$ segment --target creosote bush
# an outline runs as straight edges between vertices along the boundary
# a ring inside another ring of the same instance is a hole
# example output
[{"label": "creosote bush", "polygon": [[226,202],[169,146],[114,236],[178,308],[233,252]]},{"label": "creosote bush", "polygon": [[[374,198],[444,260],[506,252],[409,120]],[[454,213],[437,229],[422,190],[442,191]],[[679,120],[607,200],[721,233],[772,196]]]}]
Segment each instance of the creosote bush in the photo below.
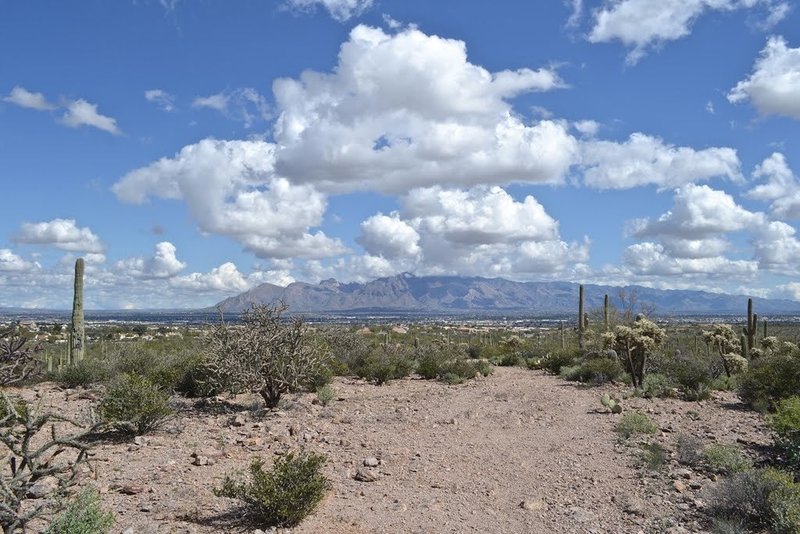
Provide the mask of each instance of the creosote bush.
[{"label": "creosote bush", "polygon": [[675,385],[671,378],[665,375],[658,373],[650,373],[645,376],[640,388],[637,392],[641,397],[648,398],[664,398],[673,397]]},{"label": "creosote bush", "polygon": [[122,374],[110,387],[99,407],[99,413],[103,422],[115,430],[131,434],[138,435],[146,433],[157,428],[173,411],[169,405],[169,396],[155,384],[145,377],[134,374]]},{"label": "creosote bush", "polygon": [[84,489],[68,502],[65,509],[51,523],[45,534],[107,534],[115,522],[113,513],[102,508],[98,493],[90,489]]},{"label": "creosote bush", "polygon": [[626,439],[636,434],[654,434],[658,429],[656,425],[644,414],[637,412],[631,412],[623,415],[617,426],[617,431],[621,437]]},{"label": "creosote bush", "polygon": [[723,480],[714,490],[710,500],[710,512],[716,517],[724,520],[738,522],[752,530],[766,529],[773,534],[797,534],[800,530],[800,484],[795,483],[790,474],[772,468],[750,470],[737,473]]},{"label": "creosote bush", "polygon": [[800,472],[800,395],[781,400],[777,405],[775,413],[768,418],[768,422],[771,429],[775,434],[775,443],[785,464],[796,472]]},{"label": "creosote bush", "polygon": [[746,456],[742,452],[736,445],[718,444],[711,444],[703,450],[703,458],[704,462],[709,469],[714,472],[728,474],[736,473],[752,469],[753,465],[752,461]]},{"label": "creosote bush", "polygon": [[237,477],[226,476],[221,487],[214,490],[215,495],[239,499],[245,503],[251,516],[263,527],[293,527],[297,525],[314,510],[330,488],[330,484],[321,471],[326,459],[323,455],[301,451],[300,453],[289,453],[276,459],[274,466],[268,471],[263,471],[264,461],[257,458],[253,460],[250,466],[250,480],[244,482]]},{"label": "creosote bush", "polygon": [[797,395],[797,386],[800,382],[800,358],[784,354],[775,354],[760,358],[752,362],[749,368],[741,377],[739,383],[739,394],[743,401],[758,410],[763,411],[772,408],[778,401]]}]

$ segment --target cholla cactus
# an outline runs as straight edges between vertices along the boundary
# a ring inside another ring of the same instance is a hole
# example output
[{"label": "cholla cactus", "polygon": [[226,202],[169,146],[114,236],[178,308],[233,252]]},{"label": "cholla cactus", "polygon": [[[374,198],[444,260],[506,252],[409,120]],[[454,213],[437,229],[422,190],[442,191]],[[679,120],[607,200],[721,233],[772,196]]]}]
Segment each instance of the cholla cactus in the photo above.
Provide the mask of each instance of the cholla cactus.
[{"label": "cholla cactus", "polygon": [[720,356],[727,376],[730,377],[731,373],[725,355],[733,353],[739,341],[733,329],[729,325],[719,324],[714,324],[711,331],[703,331],[702,335],[705,342],[714,345],[717,349]]},{"label": "cholla cactus", "polygon": [[616,326],[613,332],[607,332],[602,335],[607,346],[614,349],[623,358],[633,383],[634,388],[640,388],[643,382],[648,354],[663,343],[666,336],[665,330],[640,314],[631,326],[621,325]]},{"label": "cholla cactus", "polygon": [[726,368],[733,374],[738,374],[743,372],[747,370],[748,366],[748,362],[747,358],[735,353],[731,353],[723,356],[725,363]]}]

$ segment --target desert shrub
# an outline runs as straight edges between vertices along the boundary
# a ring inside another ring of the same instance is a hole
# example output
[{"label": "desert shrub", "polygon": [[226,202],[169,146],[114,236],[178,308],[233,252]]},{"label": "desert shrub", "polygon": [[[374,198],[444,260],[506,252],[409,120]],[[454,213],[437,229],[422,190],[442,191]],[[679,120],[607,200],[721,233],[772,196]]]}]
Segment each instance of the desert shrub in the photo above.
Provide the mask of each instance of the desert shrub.
[{"label": "desert shrub", "polygon": [[795,396],[778,402],[775,414],[768,417],[768,423],[771,429],[775,434],[775,441],[776,445],[781,452],[782,458],[789,467],[796,471],[800,471],[800,396]]},{"label": "desert shrub", "polygon": [[724,375],[716,378],[710,385],[711,389],[721,391],[734,391],[738,389],[739,385],[739,375],[726,376]]},{"label": "desert shrub", "polygon": [[574,366],[562,367],[560,375],[567,379],[587,383],[600,384],[615,380],[622,375],[623,369],[615,359],[604,357],[590,359]]},{"label": "desert shrub", "polygon": [[665,375],[658,373],[650,373],[645,376],[641,386],[637,393],[644,398],[665,398],[674,396],[674,389],[675,385],[671,378]]},{"label": "desert shrub", "polygon": [[[26,531],[27,524],[35,518],[60,510],[63,506],[63,499],[76,480],[88,457],[89,446],[86,439],[92,429],[85,429],[74,421],[59,415],[35,410],[20,399],[11,399],[0,391],[0,456],[7,460],[8,468],[0,471],[0,526],[4,532]],[[39,500],[35,506],[26,506],[25,500],[37,482],[49,476],[56,481],[53,489]],[[76,429],[67,435],[64,431],[70,427]]]},{"label": "desert shrub", "polygon": [[405,377],[409,375],[413,372],[414,368],[413,360],[409,354],[402,350],[398,350],[397,347],[391,346],[387,350],[381,349],[377,349],[367,357],[355,371],[357,376],[377,385],[385,384],[391,380]]},{"label": "desert shrub", "polygon": [[658,429],[656,425],[644,414],[637,412],[631,412],[622,416],[618,424],[616,429],[619,435],[626,439],[636,434],[654,434]]},{"label": "desert shrub", "polygon": [[558,349],[550,352],[540,359],[539,366],[544,370],[552,374],[558,375],[563,367],[574,365],[575,361],[583,353],[579,350],[573,349]]},{"label": "desert shrub", "polygon": [[90,489],[84,489],[68,502],[65,509],[51,523],[44,534],[107,534],[114,523],[114,514],[103,509],[97,492]]},{"label": "desert shrub", "polygon": [[316,391],[316,396],[318,401],[324,406],[328,406],[332,401],[336,399],[337,395],[337,391],[329,385],[325,385],[320,387]]},{"label": "desert shrub", "polygon": [[355,374],[357,368],[361,366],[370,355],[373,349],[367,340],[364,335],[335,328],[324,333],[323,337],[328,346],[331,357],[331,363],[330,367],[336,375],[341,376]]},{"label": "desert shrub", "polygon": [[797,393],[797,385],[800,381],[800,359],[788,355],[776,354],[761,358],[752,362],[750,368],[740,377],[739,392],[740,396],[744,402],[755,408],[764,409],[771,407],[780,400],[788,398]]},{"label": "desert shrub", "polygon": [[734,445],[720,444],[712,444],[705,448],[703,452],[703,458],[704,462],[709,469],[714,472],[727,474],[731,474],[753,469],[753,461],[743,454],[739,447]]},{"label": "desert shrub", "polygon": [[625,369],[631,378],[634,388],[641,387],[645,374],[648,369],[648,359],[655,349],[662,344],[666,336],[666,331],[643,316],[637,316],[632,325],[617,325],[612,332],[604,332],[603,337],[604,343],[609,347],[614,349],[624,363]]},{"label": "desert shrub", "polygon": [[795,534],[800,531],[800,485],[794,482],[792,475],[773,469],[741,471],[723,480],[712,492],[710,502],[710,511],[715,517],[738,522],[752,529],[767,529],[776,534]]},{"label": "desert shrub", "polygon": [[168,403],[169,397],[165,392],[145,377],[134,374],[122,374],[110,387],[99,406],[99,413],[103,422],[111,428],[119,431],[136,435],[143,434],[156,428],[173,412]]},{"label": "desert shrub", "polygon": [[307,331],[304,320],[298,317],[287,322],[282,320],[282,313],[288,308],[283,303],[275,306],[254,305],[242,315],[242,325],[234,326],[222,321],[214,329],[208,339],[210,350],[207,364],[214,386],[221,391],[245,391],[259,394],[268,408],[275,408],[284,393],[308,389],[328,360],[328,353]]},{"label": "desert shrub", "polygon": [[236,477],[226,476],[221,487],[214,491],[215,495],[239,499],[246,504],[249,512],[263,527],[293,527],[297,525],[314,510],[330,488],[330,484],[321,471],[326,460],[323,455],[312,453],[301,452],[297,454],[289,453],[276,459],[274,466],[268,471],[263,471],[264,462],[260,459],[254,459],[250,466],[250,481],[241,481]]},{"label": "desert shrub", "polygon": [[704,445],[701,439],[690,435],[680,434],[676,440],[676,456],[679,463],[690,466],[697,466],[701,464],[703,460]]},{"label": "desert shrub", "polygon": [[62,386],[67,388],[84,387],[103,382],[109,379],[111,372],[109,368],[101,362],[96,361],[93,359],[85,359],[72,365],[67,365],[55,373],[54,380]]},{"label": "desert shrub", "polygon": [[641,456],[644,463],[649,469],[654,470],[660,469],[667,463],[667,452],[664,447],[657,443],[650,443],[641,445],[642,450],[642,454]]},{"label": "desert shrub", "polygon": [[735,375],[740,374],[746,371],[749,365],[748,359],[740,355],[735,353],[733,354],[727,354],[724,356],[726,367],[729,371],[731,375]]},{"label": "desert shrub", "polygon": [[517,352],[509,352],[502,355],[498,363],[498,365],[507,367],[521,365],[524,361],[520,354]]}]

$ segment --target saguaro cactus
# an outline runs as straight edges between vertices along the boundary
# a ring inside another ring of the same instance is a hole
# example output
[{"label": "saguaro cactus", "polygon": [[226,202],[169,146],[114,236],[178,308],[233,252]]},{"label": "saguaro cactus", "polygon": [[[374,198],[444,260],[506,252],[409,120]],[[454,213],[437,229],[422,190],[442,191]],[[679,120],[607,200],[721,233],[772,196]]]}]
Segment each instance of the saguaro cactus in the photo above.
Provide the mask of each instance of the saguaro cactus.
[{"label": "saguaro cactus", "polygon": [[753,314],[753,305],[752,298],[748,298],[747,313],[747,325],[743,328],[743,332],[746,337],[748,349],[752,349],[755,344],[755,339],[757,331],[757,314]]},{"label": "saguaro cactus", "polygon": [[83,295],[84,259],[78,258],[75,264],[74,291],[73,307],[69,335],[69,348],[68,363],[72,365],[76,364],[82,360],[84,355],[85,337]]},{"label": "saguaro cactus", "polygon": [[608,294],[604,294],[604,330],[607,331],[609,330],[609,298]]},{"label": "saguaro cactus", "polygon": [[580,349],[584,349],[585,347],[584,333],[585,329],[584,298],[584,287],[582,283],[579,287],[579,296],[578,319],[578,344]]}]

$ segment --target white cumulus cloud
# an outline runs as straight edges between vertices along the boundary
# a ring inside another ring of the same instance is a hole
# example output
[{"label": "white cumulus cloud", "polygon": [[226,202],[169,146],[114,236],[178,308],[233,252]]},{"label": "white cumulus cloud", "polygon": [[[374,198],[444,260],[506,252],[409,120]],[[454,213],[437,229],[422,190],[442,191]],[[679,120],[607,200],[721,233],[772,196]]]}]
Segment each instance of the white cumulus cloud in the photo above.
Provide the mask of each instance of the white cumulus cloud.
[{"label": "white cumulus cloud", "polygon": [[340,241],[329,238],[320,231],[311,233],[310,229],[320,224],[326,208],[326,197],[308,185],[294,185],[284,178],[277,177],[274,172],[274,145],[263,141],[224,141],[205,139],[193,145],[186,146],[172,158],[164,158],[150,165],[130,172],[113,186],[113,191],[123,201],[141,203],[151,196],[185,201],[202,231],[234,238],[260,257],[325,257],[341,253],[345,250]]},{"label": "white cumulus cloud", "polygon": [[26,261],[21,257],[15,254],[9,249],[0,249],[0,272],[27,272],[40,267],[39,263]]},{"label": "white cumulus cloud", "polygon": [[116,269],[121,272],[137,278],[154,279],[165,279],[170,278],[176,275],[186,267],[186,263],[179,260],[176,256],[176,248],[172,243],[164,241],[156,244],[154,255],[149,258],[143,258],[139,257],[131,258],[117,262]]},{"label": "white cumulus cloud", "polygon": [[419,240],[419,234],[411,225],[399,218],[399,214],[393,212],[390,216],[379,214],[370,217],[361,223],[361,235],[357,240],[369,254],[384,257],[390,259],[415,257],[420,253]]},{"label": "white cumulus cloud", "polygon": [[56,106],[47,101],[47,100],[43,94],[29,91],[23,87],[19,86],[15,86],[11,91],[8,96],[4,97],[3,101],[9,102],[18,106],[43,111],[56,109]]},{"label": "white cumulus cloud", "polygon": [[766,182],[758,185],[751,189],[746,195],[750,198],[771,202],[770,210],[776,217],[784,219],[800,219],[800,182],[789,167],[783,154],[779,153],[774,153],[755,168],[753,175],[755,179],[766,178]]},{"label": "white cumulus cloud", "polygon": [[655,185],[661,188],[669,188],[700,180],[706,180],[716,177],[725,177],[735,181],[741,179],[740,163],[736,151],[726,147],[715,147],[699,150],[688,147],[678,147],[665,143],[661,139],[640,133],[634,133],[623,143],[604,140],[592,140],[584,142],[581,146],[581,165],[584,170],[584,182],[589,186],[604,189],[623,189],[646,185]]},{"label": "white cumulus cloud", "polygon": [[766,115],[774,114],[800,119],[800,48],[790,48],[784,38],[779,36],[770,37],[765,47],[756,61],[752,74],[746,79],[739,82],[728,94],[728,101],[735,103],[750,100],[759,112]]},{"label": "white cumulus cloud", "polygon": [[619,40],[630,49],[626,59],[629,64],[635,64],[653,48],[689,35],[693,24],[700,16],[709,11],[728,11],[763,6],[766,11],[765,25],[773,25],[780,21],[788,12],[785,2],[777,2],[773,0],[608,0],[605,5],[594,12],[594,25],[588,37],[589,42],[598,43]]},{"label": "white cumulus cloud", "polygon": [[338,65],[332,74],[307,71],[298,79],[279,79],[272,84],[279,113],[275,129],[275,141],[281,146],[276,165],[281,174],[295,181],[312,182],[325,191],[345,191],[360,188],[395,192],[437,184],[475,185],[480,183],[555,182],[562,180],[576,153],[577,143],[562,122],[545,120],[528,124],[512,112],[509,99],[526,92],[553,90],[564,84],[551,68],[507,70],[493,73],[468,61],[465,42],[427,35],[412,27],[392,36],[375,27],[357,26],[340,49]]},{"label": "white cumulus cloud", "polygon": [[116,124],[116,120],[110,117],[103,115],[98,112],[96,104],[92,104],[82,99],[78,99],[67,104],[66,111],[61,119],[62,124],[72,128],[77,128],[83,126],[89,126],[117,135],[122,133]]},{"label": "white cumulus cloud", "polygon": [[54,219],[49,221],[34,223],[23,223],[20,229],[12,238],[15,243],[46,245],[51,245],[59,249],[68,251],[94,253],[102,253],[105,249],[98,236],[87,227],[79,228],[74,219]]}]

